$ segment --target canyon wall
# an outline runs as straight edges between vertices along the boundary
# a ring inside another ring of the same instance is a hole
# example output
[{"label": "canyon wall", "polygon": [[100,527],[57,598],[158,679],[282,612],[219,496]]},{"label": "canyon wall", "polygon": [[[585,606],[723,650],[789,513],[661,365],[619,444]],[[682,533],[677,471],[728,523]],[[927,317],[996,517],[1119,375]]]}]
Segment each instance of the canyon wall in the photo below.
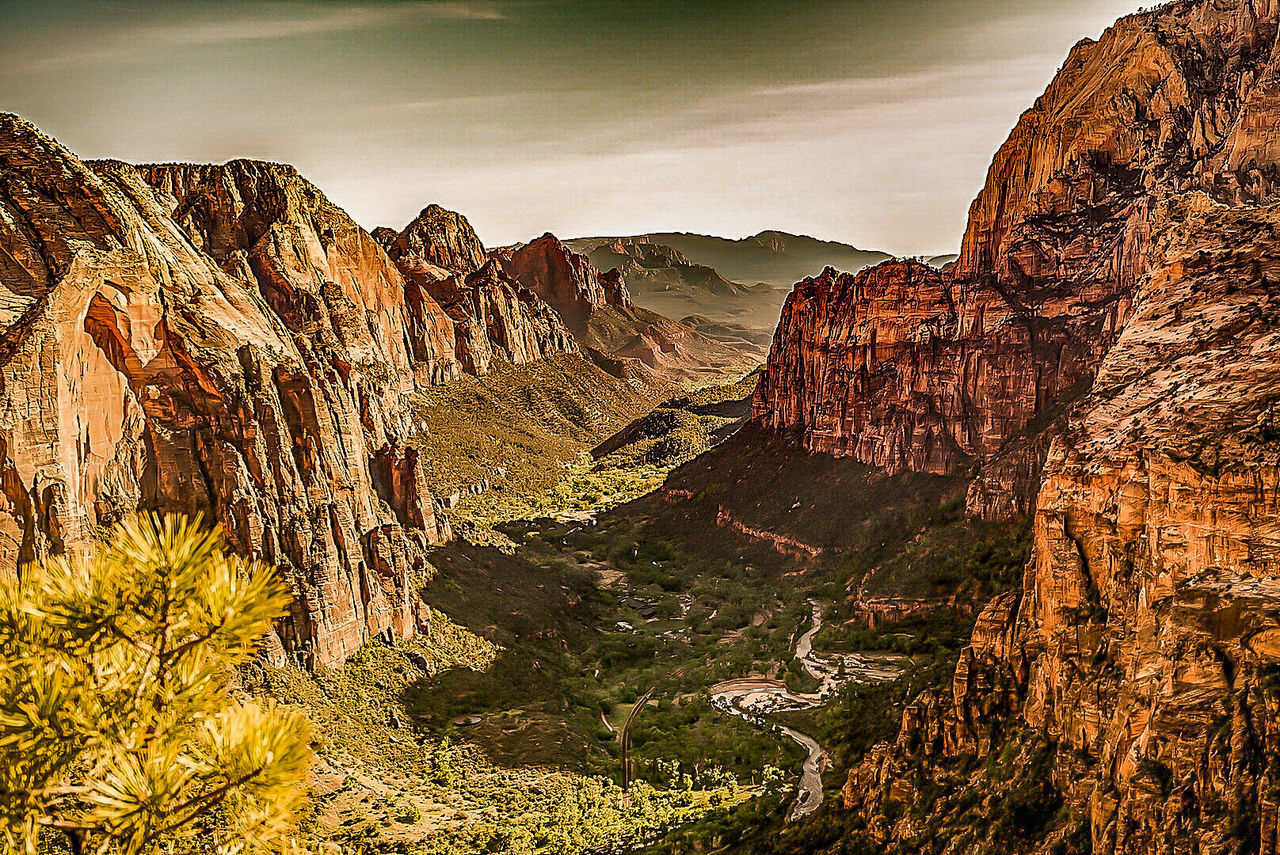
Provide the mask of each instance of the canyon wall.
[{"label": "canyon wall", "polygon": [[413,452],[401,443],[414,428],[401,400],[419,375],[435,382],[456,372],[450,347],[440,347],[430,365],[417,365],[405,348],[403,281],[379,247],[291,168],[239,161],[222,167],[134,167],[115,162],[85,163],[17,117],[0,115],[0,320],[4,325],[0,358],[0,562],[9,567],[53,553],[89,546],[108,524],[138,508],[199,514],[221,525],[235,550],[276,564],[295,592],[291,615],[280,624],[275,656],[287,649],[308,665],[338,662],[374,634],[408,635],[416,630],[416,583],[426,545],[447,535],[447,524],[437,519]]},{"label": "canyon wall", "polygon": [[625,311],[634,308],[630,296],[617,270],[602,273],[594,267],[586,256],[572,251],[556,237],[548,233],[527,244],[497,253],[496,258],[505,272],[552,306],[580,339],[589,336],[589,320],[594,313],[608,305]]},{"label": "canyon wall", "polygon": [[[235,551],[276,565],[294,590],[293,610],[271,642],[271,656],[312,666],[337,664],[374,635],[407,636],[417,631],[417,591],[427,546],[449,536],[448,521],[438,515],[411,438],[422,431],[408,405],[413,391],[488,371],[495,359],[518,363],[582,350],[564,317],[487,253],[463,216],[430,206],[402,232],[367,233],[291,167],[242,159],[219,165],[84,162],[16,116],[0,115],[0,473],[0,567],[14,567],[50,554],[90,547],[117,520],[139,509],[200,515],[221,526]],[[550,296],[583,293],[592,330],[606,312],[616,338],[587,354],[618,374],[647,366],[717,373],[737,355],[718,345],[685,349],[682,362],[652,358],[677,345],[648,332],[669,326],[697,341],[697,333],[632,307],[620,277],[576,265],[570,254],[567,267],[547,266],[541,285]],[[563,309],[578,318],[572,298]]]},{"label": "canyon wall", "polygon": [[[972,511],[988,517],[1010,516],[1031,511],[1043,461],[1062,413],[1086,388],[1129,314],[1135,284],[1146,271],[1153,199],[1197,188],[1228,204],[1270,202],[1275,192],[1277,145],[1268,141],[1267,96],[1276,80],[1274,2],[1178,2],[1153,15],[1124,19],[1099,40],[1079,43],[1047,91],[1021,119],[993,162],[986,185],[972,207],[959,260],[935,278],[911,263],[893,262],[848,278],[829,274],[800,283],[786,305],[754,407],[756,419],[774,428],[798,432],[807,447],[895,469],[978,472],[969,500]],[[895,279],[905,284],[908,319],[900,318],[893,291]]]},{"label": "canyon wall", "polygon": [[579,353],[578,344],[557,310],[510,276],[488,253],[465,217],[432,204],[398,234],[389,229],[376,229],[374,235],[405,277],[411,320],[415,328],[425,326],[426,308],[438,305],[451,320],[456,358],[464,371],[477,375],[487,374],[494,359],[521,364],[559,353]]},{"label": "canyon wall", "polygon": [[969,510],[984,517],[1034,513],[1034,553],[1020,590],[997,598],[983,611],[947,692],[923,694],[907,705],[897,740],[875,747],[849,775],[844,798],[855,828],[879,849],[895,852],[1275,853],[1280,846],[1280,534],[1280,433],[1275,426],[1280,384],[1280,211],[1276,201],[1280,6],[1271,0],[1186,0],[1123,19],[1096,41],[1082,42],[1000,151],[971,214],[960,258],[938,275],[904,261],[845,277],[830,271],[795,287],[753,407],[757,421],[798,435],[809,449],[850,456],[891,469],[973,473]]}]

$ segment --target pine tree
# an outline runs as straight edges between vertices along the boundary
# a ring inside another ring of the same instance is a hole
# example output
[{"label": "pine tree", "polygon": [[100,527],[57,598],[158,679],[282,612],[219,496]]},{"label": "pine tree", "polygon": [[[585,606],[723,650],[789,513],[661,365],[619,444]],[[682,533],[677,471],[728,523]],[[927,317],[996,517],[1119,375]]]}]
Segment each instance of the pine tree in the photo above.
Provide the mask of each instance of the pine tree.
[{"label": "pine tree", "polygon": [[288,605],[289,597],[271,568],[227,554],[220,535],[183,518],[142,516],[116,527],[108,544],[93,554],[61,556],[23,567],[15,578],[0,579],[0,851],[32,853],[61,834],[73,855],[170,851],[233,852],[283,849],[310,761],[306,721],[298,712],[236,696],[228,685],[235,668],[253,658],[260,640]]}]

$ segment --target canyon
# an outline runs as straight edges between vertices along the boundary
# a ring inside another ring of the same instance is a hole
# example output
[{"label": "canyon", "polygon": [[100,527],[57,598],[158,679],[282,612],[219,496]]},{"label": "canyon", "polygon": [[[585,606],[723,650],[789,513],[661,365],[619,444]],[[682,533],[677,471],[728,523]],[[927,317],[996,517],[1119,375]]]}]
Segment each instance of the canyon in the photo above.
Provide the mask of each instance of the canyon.
[{"label": "canyon", "polygon": [[221,528],[235,553],[276,566],[294,596],[244,684],[322,721],[308,833],[328,844],[427,852],[494,851],[806,852],[959,855],[1280,855],[1280,106],[1280,0],[1172,0],[1079,43],[994,157],[954,258],[903,259],[775,231],[735,241],[674,232],[486,246],[464,215],[430,204],[402,228],[365,229],[292,166],[247,159],[207,165],[84,160],[16,115],[0,115],[0,575],[102,543],[115,523],[138,511],[181,512]]},{"label": "canyon", "polygon": [[[1280,668],[1275,482],[1279,450],[1271,426],[1277,393],[1277,148],[1275,133],[1279,6],[1273,2],[1182,0],[1120,20],[1098,40],[1081,42],[999,152],[971,213],[959,259],[940,270],[894,261],[851,276],[829,270],[797,285],[787,304],[753,408],[758,423],[795,436],[811,451],[847,456],[883,468],[970,477],[966,510],[978,518],[1034,517],[1033,556],[1019,589],[993,600],[982,612],[948,689],[909,702],[896,740],[877,746],[851,772],[843,796],[858,833],[885,851],[1277,852],[1275,676]],[[982,762],[1010,767],[1005,780],[983,772]],[[1033,779],[1043,800],[1033,807],[1024,800]],[[1005,821],[978,824],[977,808]]]},{"label": "canyon", "polygon": [[268,661],[337,665],[370,639],[411,637],[423,616],[418,595],[428,547],[451,537],[449,522],[439,511],[413,439],[424,431],[409,403],[415,391],[486,373],[497,361],[516,364],[584,352],[611,373],[667,389],[668,375],[719,374],[750,360],[683,325],[633,307],[618,273],[601,273],[550,235],[514,251],[489,256],[463,217],[431,206],[402,232],[369,234],[290,166],[246,160],[216,165],[84,161],[16,115],[0,115],[0,274],[3,334],[0,422],[0,560],[6,568],[91,546],[114,522],[138,510],[182,512],[220,525],[236,552],[276,565],[295,595],[291,613],[268,644]]}]

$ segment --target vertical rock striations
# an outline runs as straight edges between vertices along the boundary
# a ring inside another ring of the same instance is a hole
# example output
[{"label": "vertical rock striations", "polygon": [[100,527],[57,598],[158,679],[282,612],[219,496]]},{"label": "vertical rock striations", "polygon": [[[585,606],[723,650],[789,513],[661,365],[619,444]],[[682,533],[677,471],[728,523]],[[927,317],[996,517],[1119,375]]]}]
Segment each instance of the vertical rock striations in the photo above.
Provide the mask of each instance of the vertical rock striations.
[{"label": "vertical rock striations", "polygon": [[[432,204],[400,233],[379,228],[374,235],[397,265],[408,283],[408,305],[440,305],[454,326],[455,356],[465,371],[479,376],[487,373],[494,358],[520,364],[560,353],[578,353],[578,344],[561,318],[550,306],[505,273],[496,261],[490,260],[482,244],[465,217]],[[410,313],[415,321],[421,313],[416,311]]]},{"label": "vertical rock striations", "polygon": [[601,274],[586,256],[572,251],[556,237],[548,233],[525,245],[498,253],[497,258],[505,272],[548,303],[556,310],[580,339],[589,336],[589,320],[596,311],[608,305],[625,311],[634,307],[617,269]]},{"label": "vertical rock striations", "polygon": [[799,433],[807,446],[895,469],[974,472],[970,511],[991,516],[1033,510],[1036,547],[1021,590],[987,606],[957,667],[949,693],[924,695],[908,704],[897,741],[876,747],[850,775],[844,796],[857,828],[881,849],[898,852],[1276,853],[1280,843],[1280,504],[1276,500],[1280,465],[1280,216],[1276,124],[1280,111],[1280,5],[1270,0],[1183,0],[1121,20],[1096,42],[1082,42],[1000,151],[971,213],[960,259],[940,275],[900,261],[849,277],[829,272],[795,287],[754,404],[758,421]]},{"label": "vertical rock striations", "polygon": [[[959,260],[940,277],[928,279],[910,314],[922,312],[914,329],[884,315],[897,309],[876,296],[880,282],[924,276],[899,262],[838,284],[830,276],[801,284],[788,303],[755,404],[756,419],[775,428],[799,431],[808,447],[895,468],[953,471],[972,465],[979,473],[970,496],[971,510],[993,517],[1029,511],[1056,418],[1089,383],[1128,315],[1134,287],[1146,270],[1153,201],[1170,193],[1203,190],[1219,201],[1258,203],[1274,199],[1277,145],[1267,141],[1267,97],[1276,79],[1274,3],[1177,2],[1156,13],[1124,19],[1099,40],[1079,43],[1045,94],[1025,113],[995,159],[985,186],[972,208]],[[816,316],[812,305],[829,286],[853,296],[831,302],[830,316]],[[859,303],[860,288],[871,296]]]},{"label": "vertical rock striations", "polygon": [[[17,117],[0,115],[0,381],[0,555],[11,565],[90,543],[100,527],[137,508],[202,514],[222,525],[236,550],[278,564],[296,592],[292,615],[281,624],[282,642],[307,662],[335,663],[375,633],[409,634],[415,630],[416,574],[425,544],[444,535],[410,456],[397,443],[411,428],[399,401],[418,368],[404,348],[403,283],[380,249],[317,191],[286,167],[239,162],[222,167],[134,167],[112,162],[87,165]],[[426,374],[448,373],[446,350]]]}]

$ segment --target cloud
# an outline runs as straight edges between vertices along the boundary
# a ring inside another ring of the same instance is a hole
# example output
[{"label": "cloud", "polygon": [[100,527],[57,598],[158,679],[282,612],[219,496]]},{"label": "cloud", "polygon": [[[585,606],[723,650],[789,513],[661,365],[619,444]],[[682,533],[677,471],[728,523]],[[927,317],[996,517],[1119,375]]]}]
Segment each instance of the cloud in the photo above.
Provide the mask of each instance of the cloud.
[{"label": "cloud", "polygon": [[[67,38],[59,46],[39,45],[38,50],[10,51],[3,61],[4,70],[28,73],[44,73],[111,64],[146,62],[157,52],[196,47],[326,35],[442,21],[507,21],[508,17],[499,4],[490,0],[473,0],[469,2],[448,2],[444,0],[416,0],[393,4],[343,4],[328,6],[278,2],[263,4],[218,7],[223,14],[218,20],[183,20],[170,23],[116,24],[84,33],[85,38]],[[132,10],[141,17],[155,18],[155,11]]]},{"label": "cloud", "polygon": [[309,14],[292,17],[263,18],[255,17],[232,21],[203,22],[146,27],[134,31],[134,36],[149,42],[174,46],[190,46],[249,40],[276,39],[370,29],[429,20],[506,20],[506,15],[492,3],[434,2],[424,1],[390,6],[358,5],[316,10]]}]

